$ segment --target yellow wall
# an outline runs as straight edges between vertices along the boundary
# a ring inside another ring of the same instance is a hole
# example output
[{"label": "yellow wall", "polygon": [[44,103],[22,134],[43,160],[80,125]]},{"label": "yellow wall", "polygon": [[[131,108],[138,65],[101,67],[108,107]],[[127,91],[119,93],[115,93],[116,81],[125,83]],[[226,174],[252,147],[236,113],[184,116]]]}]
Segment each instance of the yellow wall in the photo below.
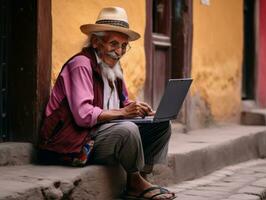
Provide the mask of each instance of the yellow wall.
[{"label": "yellow wall", "polygon": [[[192,97],[191,99],[193,107],[190,114],[194,116],[194,120],[202,120],[202,115],[205,119],[201,123],[208,123],[208,120],[221,121],[228,121],[234,119],[238,119],[241,105],[241,79],[243,44],[243,0],[210,0],[210,5],[208,6],[202,5],[200,0],[194,0],[193,3],[193,43],[192,66],[192,76],[194,79],[192,90]],[[205,111],[200,111],[196,108],[205,108]]]},{"label": "yellow wall", "polygon": [[[191,91],[191,103],[189,117],[190,122],[199,124],[204,126],[213,120],[218,121],[230,121],[238,119],[241,105],[241,80],[243,41],[243,0],[210,0],[210,6],[201,5],[200,0],[193,0],[193,38],[192,61],[192,70],[191,74],[194,79],[193,85]],[[145,55],[144,50],[145,12],[145,1],[141,0],[89,0],[52,0],[53,29],[52,70],[52,81],[55,81],[62,64],[71,56],[79,51],[86,41],[86,36],[79,31],[79,25],[87,23],[94,23],[101,8],[108,6],[120,6],[126,9],[129,17],[129,22],[132,29],[137,31],[142,35],[141,39],[131,44],[132,48],[122,59],[122,65],[124,70],[125,78],[128,84],[130,97],[135,98],[143,88],[145,77]]]},{"label": "yellow wall", "polygon": [[52,82],[54,82],[62,66],[66,60],[81,49],[86,43],[86,36],[79,31],[80,24],[95,23],[96,19],[101,8],[109,6],[118,6],[122,7],[127,11],[130,25],[130,28],[140,33],[143,36],[139,40],[131,43],[131,49],[121,60],[124,71],[126,82],[127,80],[130,97],[135,98],[143,87],[145,76],[145,61],[144,44],[145,18],[146,20],[145,11],[145,1],[141,0],[98,0],[53,0],[52,3],[53,36],[52,55]]}]

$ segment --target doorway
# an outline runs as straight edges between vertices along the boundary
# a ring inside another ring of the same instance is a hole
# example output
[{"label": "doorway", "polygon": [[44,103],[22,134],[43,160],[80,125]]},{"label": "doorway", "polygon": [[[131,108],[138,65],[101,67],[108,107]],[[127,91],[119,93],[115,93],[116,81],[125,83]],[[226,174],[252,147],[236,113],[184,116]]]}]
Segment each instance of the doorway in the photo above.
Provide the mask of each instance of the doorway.
[{"label": "doorway", "polygon": [[7,80],[8,60],[8,54],[7,50],[8,44],[9,28],[9,1],[7,0],[3,0],[1,1],[0,28],[0,142],[5,141],[9,137],[8,132],[8,123],[7,116],[8,108],[7,110],[8,104],[7,92],[8,90]]},{"label": "doorway", "polygon": [[34,113],[33,106],[35,101],[36,81],[36,39],[37,35],[36,16],[36,1],[30,0],[25,1],[13,0],[2,0],[1,3],[1,140],[6,141],[10,140],[17,141],[27,141],[31,139],[33,130],[33,125]]},{"label": "doorway", "polygon": [[17,0],[1,0],[1,9],[0,32],[1,36],[0,43],[0,129],[0,142],[9,141],[18,141],[31,142],[36,141],[38,129],[44,106],[49,96],[51,72],[51,4],[50,0],[27,0],[23,1]]},{"label": "doorway", "polygon": [[244,0],[244,50],[243,54],[242,81],[242,100],[254,100],[255,98],[255,66],[256,64],[255,43],[255,1],[253,0]]},{"label": "doorway", "polygon": [[190,77],[191,68],[192,50],[192,0],[154,0],[152,1],[146,0],[146,21],[145,42],[146,66],[145,100],[156,110],[169,78],[181,78]]}]

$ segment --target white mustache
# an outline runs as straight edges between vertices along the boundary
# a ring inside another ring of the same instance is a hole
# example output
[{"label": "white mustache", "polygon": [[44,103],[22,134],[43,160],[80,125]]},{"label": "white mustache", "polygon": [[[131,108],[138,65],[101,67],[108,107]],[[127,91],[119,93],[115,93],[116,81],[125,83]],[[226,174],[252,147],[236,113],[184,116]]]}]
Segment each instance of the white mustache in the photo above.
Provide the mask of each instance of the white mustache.
[{"label": "white mustache", "polygon": [[107,52],[107,55],[114,59],[118,59],[117,60],[121,58],[121,56],[119,56],[113,51],[109,52]]}]

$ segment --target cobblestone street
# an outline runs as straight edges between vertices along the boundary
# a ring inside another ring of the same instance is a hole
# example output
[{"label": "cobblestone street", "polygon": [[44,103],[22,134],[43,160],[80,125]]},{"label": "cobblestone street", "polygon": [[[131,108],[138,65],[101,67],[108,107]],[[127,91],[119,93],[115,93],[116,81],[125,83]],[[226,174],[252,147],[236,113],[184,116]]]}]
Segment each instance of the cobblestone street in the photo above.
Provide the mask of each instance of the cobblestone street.
[{"label": "cobblestone street", "polygon": [[224,168],[204,177],[190,181],[188,181],[169,187],[170,190],[175,191],[178,197],[175,199],[180,200],[261,200],[266,199],[266,160],[260,159],[242,163]]}]

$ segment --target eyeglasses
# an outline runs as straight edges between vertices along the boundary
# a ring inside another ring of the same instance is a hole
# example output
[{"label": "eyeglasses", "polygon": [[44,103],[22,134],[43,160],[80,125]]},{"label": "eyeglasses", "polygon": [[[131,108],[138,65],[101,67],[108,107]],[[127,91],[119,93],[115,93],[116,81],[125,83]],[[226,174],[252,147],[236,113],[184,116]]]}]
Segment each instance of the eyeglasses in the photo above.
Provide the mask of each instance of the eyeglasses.
[{"label": "eyeglasses", "polygon": [[123,53],[124,53],[128,52],[131,48],[130,44],[128,43],[124,43],[120,44],[118,41],[114,40],[110,42],[104,42],[101,38],[100,40],[101,42],[108,45],[112,50],[116,50],[120,48],[121,48]]},{"label": "eyeglasses", "polygon": [[116,40],[112,41],[108,43],[111,48],[115,50],[121,48],[123,52],[128,52],[131,48],[130,44],[129,43],[125,43],[121,44],[117,41]]}]

